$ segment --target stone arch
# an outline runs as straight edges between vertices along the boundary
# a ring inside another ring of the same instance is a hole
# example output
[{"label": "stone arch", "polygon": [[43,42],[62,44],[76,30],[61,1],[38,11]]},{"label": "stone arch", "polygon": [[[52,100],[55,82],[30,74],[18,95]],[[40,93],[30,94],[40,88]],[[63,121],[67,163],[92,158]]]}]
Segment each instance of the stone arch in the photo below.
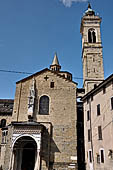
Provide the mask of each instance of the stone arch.
[{"label": "stone arch", "polygon": [[34,170],[35,166],[35,164],[37,157],[37,143],[35,139],[30,135],[22,135],[17,138],[16,139],[13,144],[13,154],[12,169],[15,170]]},{"label": "stone arch", "polygon": [[12,148],[13,148],[15,143],[16,143],[17,140],[23,137],[30,137],[36,142],[37,146],[38,146],[38,145],[37,141],[35,137],[29,134],[22,134],[15,138],[14,142],[13,140]]}]

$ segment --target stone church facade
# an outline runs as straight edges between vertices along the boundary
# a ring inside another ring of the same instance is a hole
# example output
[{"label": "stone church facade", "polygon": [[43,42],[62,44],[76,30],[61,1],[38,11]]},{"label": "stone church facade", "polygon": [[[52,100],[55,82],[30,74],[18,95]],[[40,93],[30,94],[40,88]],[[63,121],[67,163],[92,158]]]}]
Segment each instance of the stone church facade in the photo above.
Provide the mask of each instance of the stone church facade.
[{"label": "stone church facade", "polygon": [[[11,117],[7,123],[6,126],[2,126],[1,133],[2,131],[1,140],[1,149],[0,164],[2,170],[69,170],[73,169],[78,170],[84,170],[84,134],[83,119],[84,121],[82,103],[77,102],[77,98],[81,98],[84,94],[88,92],[95,87],[104,80],[103,59],[102,50],[101,35],[100,30],[101,18],[95,14],[95,13],[91,8],[90,3],[87,10],[82,18],[81,23],[81,27],[80,31],[82,35],[82,45],[83,79],[83,89],[77,89],[77,83],[72,80],[72,74],[66,71],[61,71],[61,67],[58,60],[57,54],[55,54],[52,64],[49,69],[47,68],[28,77],[21,80],[16,83],[16,90],[14,102],[13,111]],[[3,119],[3,116],[0,118]]]},{"label": "stone church facade", "polygon": [[77,84],[72,81],[72,77],[71,73],[67,72],[60,71],[61,66],[59,64],[58,59],[56,54],[50,69],[45,69],[39,72],[16,83],[16,91],[13,110],[12,119],[10,124],[7,127],[1,128],[4,133],[4,140],[1,146],[1,153],[2,166],[3,170],[9,169],[12,170],[22,170],[26,169],[35,170],[39,170],[40,168],[44,170],[51,169],[77,169],[77,132],[76,128],[77,118],[77,109],[76,98]]}]

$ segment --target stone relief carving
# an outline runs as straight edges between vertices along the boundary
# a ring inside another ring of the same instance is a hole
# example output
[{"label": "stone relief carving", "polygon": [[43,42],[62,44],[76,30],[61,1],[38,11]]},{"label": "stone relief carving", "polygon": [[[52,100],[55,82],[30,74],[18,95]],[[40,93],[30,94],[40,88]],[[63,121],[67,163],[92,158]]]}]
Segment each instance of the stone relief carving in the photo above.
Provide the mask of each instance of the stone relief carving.
[{"label": "stone relief carving", "polygon": [[32,118],[34,109],[35,97],[35,80],[33,77],[32,83],[30,89],[30,91],[28,99],[28,116],[31,116]]}]

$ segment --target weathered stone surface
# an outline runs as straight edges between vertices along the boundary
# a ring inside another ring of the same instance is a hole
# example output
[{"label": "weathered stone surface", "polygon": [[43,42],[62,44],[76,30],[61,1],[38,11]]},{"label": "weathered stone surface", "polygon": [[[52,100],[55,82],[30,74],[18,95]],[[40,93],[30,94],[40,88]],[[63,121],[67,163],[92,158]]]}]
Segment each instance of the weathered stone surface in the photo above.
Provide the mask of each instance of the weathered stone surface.
[{"label": "weathered stone surface", "polygon": [[[101,19],[99,16],[93,15],[90,16],[84,15],[81,22],[81,26],[82,42],[82,53],[83,71],[83,85],[85,89],[85,93],[89,92],[92,88],[93,89],[95,84],[97,85],[103,81],[104,79],[103,59],[102,49],[101,34],[100,29]],[[96,38],[96,42],[94,43],[89,42],[89,37],[88,32],[89,30],[93,30],[95,33]]]},{"label": "weathered stone surface", "polygon": [[[40,154],[41,164],[42,169],[45,170],[52,168],[56,168],[60,170],[66,169],[70,169],[73,167],[75,170],[77,166],[77,160],[71,160],[71,156],[77,156],[77,135],[76,124],[77,120],[76,99],[76,83],[73,82],[49,70],[46,70],[40,74],[36,75],[21,81],[17,83],[16,87],[16,91],[13,112],[12,121],[17,121],[21,122],[28,121],[28,103],[29,91],[33,78],[35,81],[35,89],[36,93],[35,98],[35,107],[34,111],[33,116],[34,121],[38,122],[44,126],[45,128],[42,133],[41,146],[41,150]],[[44,95],[49,96],[49,115],[40,115],[39,110],[40,97]],[[6,146],[5,158],[4,159],[5,163],[3,167],[6,170],[9,164],[10,157],[9,154],[11,151],[10,144],[11,146],[11,141],[8,136],[8,143]],[[51,82],[54,82],[54,88],[50,87]],[[9,129],[10,132],[9,135],[11,139],[11,129]],[[46,81],[45,77],[49,77]],[[18,132],[23,134],[23,129],[21,132]],[[17,133],[14,130],[13,133]],[[71,165],[72,162],[74,165]]]}]

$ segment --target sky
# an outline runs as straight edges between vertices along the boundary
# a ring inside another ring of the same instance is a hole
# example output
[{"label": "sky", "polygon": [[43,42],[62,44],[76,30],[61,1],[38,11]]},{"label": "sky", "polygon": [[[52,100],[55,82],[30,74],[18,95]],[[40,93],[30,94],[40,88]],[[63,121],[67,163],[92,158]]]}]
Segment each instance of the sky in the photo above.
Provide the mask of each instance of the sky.
[{"label": "sky", "polygon": [[[7,99],[14,99],[15,94],[16,82],[28,76],[27,74],[12,73],[6,72],[2,72],[1,70],[22,72],[35,73],[45,68],[49,68],[49,67],[52,62],[55,52],[57,53],[62,70],[71,72],[73,76],[73,80],[78,83],[78,87],[82,87],[82,79],[76,79],[78,78],[82,78],[82,54],[81,41],[80,28],[81,18],[86,9],[87,11],[88,1],[86,0],[0,0],[0,99],[4,98]],[[90,0],[91,5],[95,12],[99,14],[102,19],[101,30],[101,34],[103,49],[104,66],[105,78],[113,73],[113,33],[113,0]]]}]

